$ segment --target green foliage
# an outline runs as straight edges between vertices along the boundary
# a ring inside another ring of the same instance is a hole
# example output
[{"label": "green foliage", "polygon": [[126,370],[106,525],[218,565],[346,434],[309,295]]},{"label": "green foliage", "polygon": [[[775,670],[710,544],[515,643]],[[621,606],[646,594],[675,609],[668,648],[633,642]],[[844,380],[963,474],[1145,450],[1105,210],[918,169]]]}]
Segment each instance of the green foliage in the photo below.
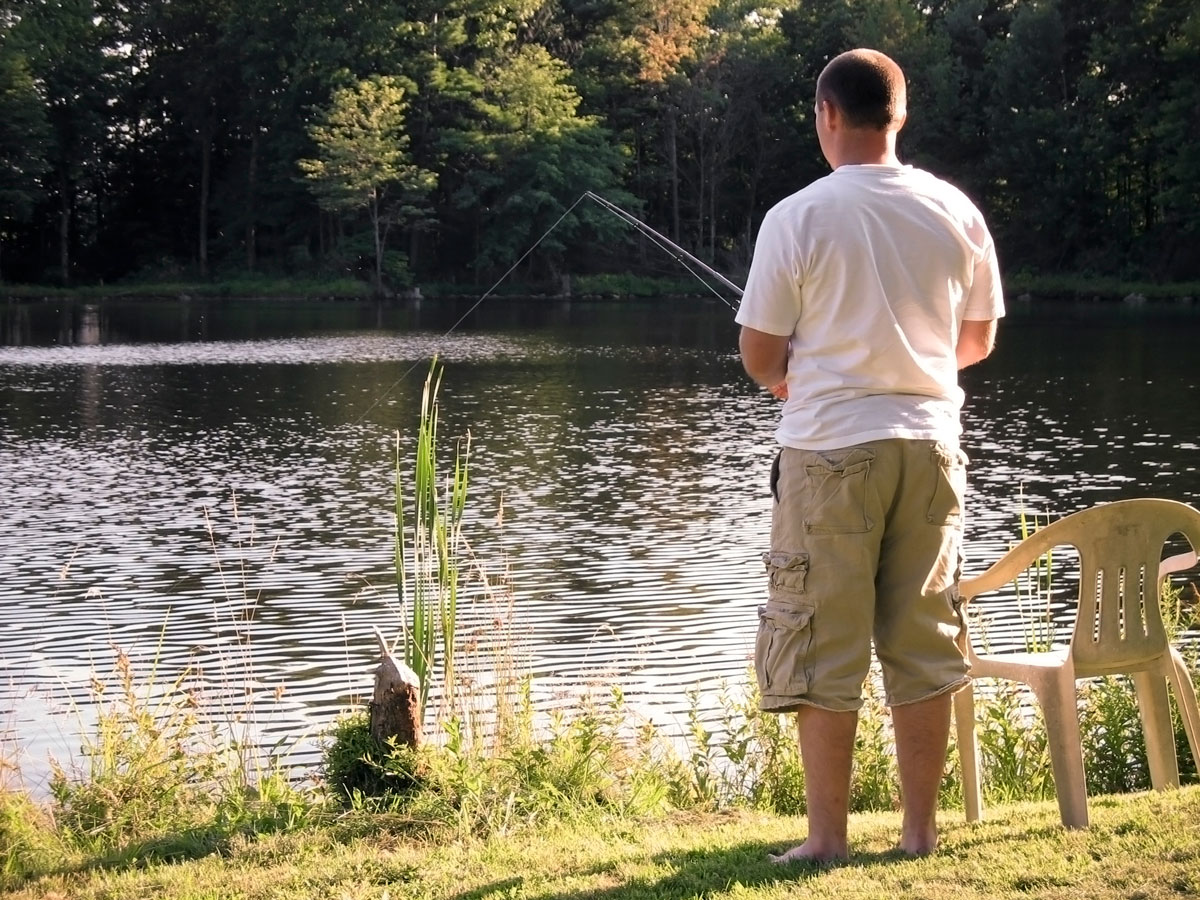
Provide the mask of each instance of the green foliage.
[{"label": "green foliage", "polygon": [[0,890],[16,886],[29,876],[43,870],[63,855],[63,848],[55,836],[53,824],[42,809],[24,792],[16,789],[8,783],[7,775],[11,770],[9,761],[0,757]]},{"label": "green foliage", "polygon": [[1084,762],[1088,792],[1096,794],[1117,793],[1149,789],[1150,783],[1144,736],[1135,694],[1128,677],[1108,676],[1085,683],[1083,687],[1084,698],[1080,716],[1080,732],[1089,736],[1084,743]]},{"label": "green foliage", "polygon": [[440,660],[444,705],[453,712],[458,684],[456,673],[456,638],[461,565],[465,549],[462,522],[468,491],[469,434],[456,448],[451,473],[443,480],[438,458],[439,393],[443,369],[435,357],[423,387],[412,476],[411,523],[405,512],[405,479],[401,468],[398,432],[395,480],[394,560],[397,588],[401,609],[406,611],[403,661],[419,678],[422,720],[429,695],[432,677]]},{"label": "green foliage", "polygon": [[409,140],[404,131],[404,119],[412,86],[397,77],[375,76],[334,92],[329,105],[319,120],[310,126],[309,133],[319,152],[316,158],[299,160],[300,168],[309,180],[322,208],[333,211],[353,210],[366,207],[393,182],[415,181],[421,187],[418,170],[407,161],[405,150]]},{"label": "green foliage", "polygon": [[[1200,93],[1200,26],[1190,4],[927,2],[915,0],[828,0],[767,6],[740,0],[599,3],[475,0],[363,5],[321,0],[176,0],[164,3],[20,2],[0,17],[0,208],[8,280],[120,279],[163,257],[183,268],[295,271],[297,251],[340,269],[346,241],[365,231],[375,246],[372,280],[401,284],[384,270],[382,251],[400,236],[409,264],[400,274],[420,284],[503,273],[588,188],[639,211],[677,241],[735,276],[745,271],[758,222],[773,202],[828,172],[811,129],[815,77],[829,57],[851,46],[877,46],[900,61],[908,76],[909,121],[900,141],[901,156],[961,184],[989,216],[1002,258],[1044,277],[1071,273],[1164,283],[1200,278],[1200,125],[1193,113]],[[652,273],[660,251],[628,241],[610,215],[583,209],[573,211],[515,278],[537,284],[566,271]],[[302,160],[310,178],[295,178]]]},{"label": "green foliage", "polygon": [[322,756],[322,767],[327,788],[338,802],[346,806],[363,806],[371,798],[402,796],[410,792],[416,783],[416,766],[410,749],[385,746],[374,739],[370,732],[369,717],[365,710],[342,717],[329,731]]},{"label": "green foliage", "polygon": [[1039,708],[1030,706],[1029,698],[1012,682],[996,681],[994,691],[981,703],[977,702],[976,730],[984,781],[984,793],[989,803],[1005,803],[1028,799],[1047,799],[1055,796],[1050,766],[1046,727]]},{"label": "green foliage", "polygon": [[894,746],[889,719],[877,693],[877,689],[873,681],[869,681],[865,687],[864,707],[860,713],[855,739],[855,749],[850,798],[851,809],[857,811],[899,809],[899,788]]},{"label": "green foliage", "polygon": [[475,221],[475,254],[472,262],[477,273],[502,271],[542,238],[538,256],[553,273],[565,267],[565,250],[584,238],[622,233],[617,219],[588,205],[577,209],[554,227],[569,205],[587,189],[612,195],[618,204],[632,199],[618,188],[625,158],[597,117],[577,115],[581,99],[569,79],[569,68],[538,45],[527,45],[510,54],[483,64],[480,73],[481,93],[475,98],[471,125],[445,135],[445,149],[470,162],[451,198],[454,206]]},{"label": "green foliage", "polygon": [[607,275],[585,275],[573,276],[571,282],[573,294],[588,296],[593,295],[623,297],[653,298],[676,295],[691,295],[705,290],[698,281],[666,278],[658,278],[625,274],[621,275],[609,274]]},{"label": "green foliage", "polygon": [[382,283],[388,227],[418,217],[423,199],[436,185],[436,174],[413,164],[407,150],[410,140],[404,130],[408,96],[415,90],[410,81],[394,76],[374,76],[335,91],[320,119],[308,128],[318,156],[299,160],[299,166],[310,182],[321,209],[342,213],[366,208],[370,218],[374,245],[376,284]]},{"label": "green foliage", "polygon": [[[416,750],[374,743],[365,712],[344,717],[333,727],[322,756],[326,785],[340,807],[385,816],[376,827],[457,837],[491,836],[565,824],[584,829],[659,817],[674,809],[698,811],[744,806],[787,817],[804,813],[804,782],[792,717],[760,713],[752,685],[718,689],[719,723],[708,725],[697,711],[682,747],[630,709],[618,687],[603,701],[583,692],[570,713],[538,714],[526,679],[504,718],[508,724],[486,737],[455,716],[442,721],[437,739]],[[243,777],[223,778],[220,773],[237,748],[198,745],[186,721],[193,711],[160,694],[153,703],[119,657],[113,684],[97,685],[101,695],[117,690],[87,747],[93,765],[68,782],[58,775],[51,817],[22,793],[0,785],[0,887],[16,887],[29,878],[88,859],[109,865],[199,857],[236,846],[239,836],[304,830],[323,819],[319,798],[298,791],[278,772],[269,772],[251,788]],[[995,692],[979,691],[978,722],[988,800],[993,804],[1053,798],[1044,727],[1015,688],[1000,686]],[[1144,765],[1126,754],[1136,751],[1137,710],[1125,685],[1103,680],[1085,693],[1082,711],[1090,792],[1137,789],[1144,779]],[[891,809],[895,804],[894,761],[882,706],[869,691],[856,747],[853,801],[855,810]],[[703,696],[691,693],[692,709],[701,709]]]},{"label": "green foliage", "polygon": [[465,833],[493,834],[548,821],[584,820],[598,816],[638,816],[662,812],[667,806],[670,767],[658,754],[647,731],[629,736],[623,700],[618,690],[606,706],[595,706],[586,697],[580,711],[571,717],[555,714],[535,738],[532,706],[522,705],[518,723],[490,742],[471,740],[461,719],[451,717],[441,722],[441,742],[425,744],[417,750],[405,747],[382,747],[370,738],[367,718],[360,714],[340,721],[323,755],[326,779],[343,803],[365,809],[388,809],[424,825],[435,824]]},{"label": "green foliage", "polygon": [[4,240],[13,226],[28,220],[43,192],[41,178],[49,167],[48,159],[49,123],[29,68],[28,60],[0,38],[0,241]]},{"label": "green foliage", "polygon": [[51,783],[59,829],[69,842],[84,849],[106,851],[138,837],[191,827],[212,812],[204,797],[202,786],[220,777],[222,760],[216,755],[196,749],[198,724],[193,708],[184,695],[179,680],[164,687],[159,698],[154,696],[157,686],[152,676],[145,685],[136,681],[128,655],[118,652],[111,680],[97,679],[92,686],[98,702],[95,736],[86,737],[82,748],[88,770],[78,779],[56,764]]},{"label": "green foliage", "polygon": [[54,762],[50,787],[53,798],[54,834],[69,849],[112,859],[203,855],[238,834],[293,830],[310,823],[320,808],[309,795],[293,786],[281,770],[269,767],[250,772],[239,745],[221,739],[215,725],[201,722],[194,699],[184,684],[185,673],[169,683],[159,683],[155,667],[144,677],[139,677],[129,657],[118,649],[111,676],[93,678],[96,718],[93,733],[84,736],[82,752],[87,765],[77,772]]}]

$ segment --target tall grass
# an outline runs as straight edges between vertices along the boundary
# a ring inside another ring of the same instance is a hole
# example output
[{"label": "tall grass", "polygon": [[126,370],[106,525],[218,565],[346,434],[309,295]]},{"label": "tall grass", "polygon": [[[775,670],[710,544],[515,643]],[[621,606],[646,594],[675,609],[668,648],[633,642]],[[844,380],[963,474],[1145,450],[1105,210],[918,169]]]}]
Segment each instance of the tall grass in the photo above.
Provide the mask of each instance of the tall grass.
[{"label": "tall grass", "polygon": [[[1053,549],[1049,549],[1014,579],[1019,614],[1025,631],[1025,643],[1027,652],[1046,652],[1053,648],[1056,638],[1056,628],[1052,616]],[[1025,507],[1023,487],[1019,490],[1020,502],[1019,522],[1021,543],[1038,531],[1042,524],[1037,513],[1028,513]]]},{"label": "tall grass", "polygon": [[403,646],[403,660],[419,678],[422,721],[439,655],[444,706],[451,711],[456,710],[456,640],[461,569],[465,546],[461,525],[468,492],[469,433],[456,447],[450,476],[443,482],[438,463],[439,394],[443,369],[434,358],[423,389],[412,479],[412,520],[409,526],[405,510],[405,481],[402,469],[400,435],[396,439],[394,559],[401,611],[407,610]]},{"label": "tall grass", "polygon": [[[683,734],[667,733],[632,706],[618,685],[579,687],[572,709],[551,713],[536,708],[533,678],[515,635],[512,595],[471,556],[461,528],[467,497],[469,439],[458,447],[448,477],[437,469],[438,394],[442,374],[435,361],[425,383],[412,484],[405,483],[397,461],[395,546],[398,590],[406,606],[405,633],[413,669],[421,667],[423,686],[440,678],[446,713],[434,721],[435,739],[415,749],[376,743],[363,710],[342,718],[330,731],[324,753],[325,792],[301,791],[278,766],[249,764],[243,738],[207,717],[187,671],[166,673],[159,652],[143,665],[114,647],[113,669],[91,681],[96,723],[82,744],[82,765],[55,765],[50,804],[38,805],[16,786],[17,760],[0,751],[0,888],[54,868],[194,856],[222,849],[243,836],[301,829],[348,805],[352,810],[388,813],[391,825],[453,835],[507,833],[538,824],[655,816],[669,809],[709,810],[745,807],[786,816],[804,813],[804,773],[797,746],[794,717],[761,713],[752,676],[736,683],[700,683],[690,692]],[[1012,684],[978,694],[977,717],[986,793],[993,804],[1053,797],[1045,727],[1030,699]],[[1135,705],[1121,680],[1105,678],[1086,688],[1081,700],[1090,791],[1128,790],[1144,787],[1144,755]],[[856,811],[893,810],[899,797],[891,723],[872,677],[868,683],[856,741],[850,805]],[[485,627],[463,634],[458,609],[460,588],[477,577],[491,606]],[[247,586],[244,545],[238,543],[240,562],[233,568],[218,561],[222,574],[237,571],[240,587],[226,587],[241,604],[258,602]],[[942,798],[947,805],[961,802],[955,752],[950,752]],[[413,512],[406,529],[405,496]]]},{"label": "tall grass", "polygon": [[[241,659],[220,657],[217,673],[204,673],[190,664],[169,672],[164,662],[170,617],[162,622],[153,650],[140,658],[113,644],[110,667],[93,667],[85,694],[71,698],[81,735],[78,753],[64,760],[50,759],[49,797],[40,803],[19,786],[20,761],[13,751],[0,754],[0,888],[36,872],[89,859],[113,865],[139,860],[191,857],[211,852],[244,835],[293,830],[319,818],[324,801],[311,791],[293,783],[279,756],[265,756],[254,744],[254,675],[248,648],[240,647]],[[253,607],[258,597],[249,587],[248,559],[255,541],[245,533],[233,498],[233,542],[236,559],[227,561],[207,509],[204,514],[223,594],[214,604],[214,615]],[[232,698],[244,698],[240,707]]]}]

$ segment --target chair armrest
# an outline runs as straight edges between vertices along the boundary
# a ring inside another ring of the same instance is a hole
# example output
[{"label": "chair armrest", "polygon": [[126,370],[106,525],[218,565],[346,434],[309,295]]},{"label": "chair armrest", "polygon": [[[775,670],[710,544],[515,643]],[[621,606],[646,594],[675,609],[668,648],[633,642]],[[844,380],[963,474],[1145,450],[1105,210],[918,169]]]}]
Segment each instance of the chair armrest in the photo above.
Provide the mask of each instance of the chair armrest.
[{"label": "chair armrest", "polygon": [[1163,560],[1160,564],[1159,571],[1159,579],[1161,580],[1173,573],[1186,570],[1195,566],[1198,560],[1197,553],[1193,551],[1176,555]]},{"label": "chair armrest", "polygon": [[1012,581],[1046,552],[1059,545],[1057,529],[1052,525],[1032,535],[1011,549],[981,574],[975,577],[962,579],[959,585],[960,596],[964,602],[968,601],[978,595],[995,589]]}]

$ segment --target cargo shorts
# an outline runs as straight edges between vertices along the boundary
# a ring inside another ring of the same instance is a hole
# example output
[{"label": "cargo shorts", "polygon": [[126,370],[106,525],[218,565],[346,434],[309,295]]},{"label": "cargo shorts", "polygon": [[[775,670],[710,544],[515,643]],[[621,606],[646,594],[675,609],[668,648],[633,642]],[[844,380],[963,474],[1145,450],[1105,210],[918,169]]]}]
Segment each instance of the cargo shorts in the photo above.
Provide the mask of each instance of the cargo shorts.
[{"label": "cargo shorts", "polygon": [[967,685],[969,667],[960,643],[965,627],[957,589],[962,560],[962,514],[967,460],[958,447],[938,442],[897,438],[875,441],[830,452],[782,448],[771,470],[773,506],[770,552],[763,554],[768,576],[768,601],[759,611],[755,666],[763,711],[782,713],[807,705],[833,711],[854,711],[862,706],[862,686],[870,668],[872,641],[881,668],[887,705],[911,704]]}]

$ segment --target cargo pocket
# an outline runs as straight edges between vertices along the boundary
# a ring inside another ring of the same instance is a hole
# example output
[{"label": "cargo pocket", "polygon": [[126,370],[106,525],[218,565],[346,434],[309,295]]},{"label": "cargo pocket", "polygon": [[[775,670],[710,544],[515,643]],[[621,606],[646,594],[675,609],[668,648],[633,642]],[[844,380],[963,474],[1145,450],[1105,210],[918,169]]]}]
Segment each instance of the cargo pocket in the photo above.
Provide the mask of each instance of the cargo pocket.
[{"label": "cargo pocket", "polygon": [[768,575],[769,585],[769,596],[773,599],[780,599],[784,602],[796,602],[796,596],[777,597],[780,592],[786,595],[802,595],[805,591],[805,584],[809,566],[809,555],[804,553],[769,552],[763,554],[762,558]]},{"label": "cargo pocket", "polygon": [[808,480],[804,525],[806,532],[816,534],[866,533],[871,527],[866,514],[866,498],[867,480],[871,462],[875,456],[873,451],[856,447],[839,460],[836,456],[818,456],[819,462],[811,462],[805,467]]},{"label": "cargo pocket", "polygon": [[962,451],[939,443],[932,448],[931,453],[935,471],[935,483],[927,514],[928,523],[939,526],[962,525],[962,507],[966,489],[966,468],[968,460]]},{"label": "cargo pocket", "polygon": [[763,695],[781,695],[796,697],[806,694],[808,690],[807,660],[811,639],[811,622],[813,607],[787,607],[769,603],[759,608],[759,624],[755,648],[755,668],[760,690]]}]

